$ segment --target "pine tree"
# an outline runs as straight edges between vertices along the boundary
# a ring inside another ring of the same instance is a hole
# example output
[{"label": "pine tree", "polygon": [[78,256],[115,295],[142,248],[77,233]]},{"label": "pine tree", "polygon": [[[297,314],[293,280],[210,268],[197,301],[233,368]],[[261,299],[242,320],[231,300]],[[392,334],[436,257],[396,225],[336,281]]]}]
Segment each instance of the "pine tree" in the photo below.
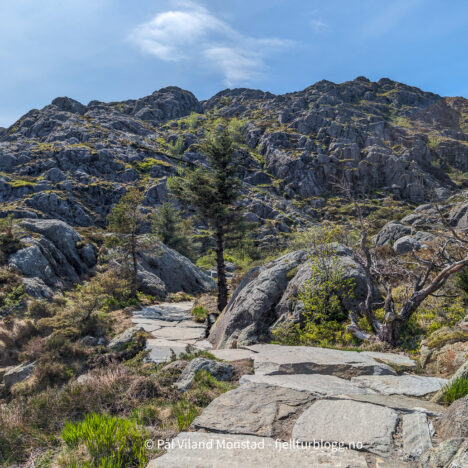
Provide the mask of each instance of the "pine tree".
[{"label": "pine tree", "polygon": [[137,278],[138,272],[138,262],[137,255],[141,245],[137,233],[142,224],[144,217],[138,208],[143,199],[143,194],[137,188],[132,188],[126,194],[122,196],[119,202],[115,204],[111,212],[108,217],[108,229],[114,234],[117,246],[122,250],[126,258],[131,257],[131,281],[131,292],[133,297],[136,297],[138,284]]},{"label": "pine tree", "polygon": [[152,222],[152,226],[153,232],[156,236],[162,242],[168,247],[177,251],[183,255],[190,258],[191,256],[192,245],[188,236],[187,229],[182,220],[178,209],[170,202],[165,202],[153,213]]},{"label": "pine tree", "polygon": [[209,135],[202,147],[202,151],[206,157],[209,167],[191,167],[181,170],[179,177],[173,177],[168,180],[168,186],[173,195],[184,204],[195,209],[199,218],[208,222],[213,232],[213,236],[216,243],[216,250],[218,285],[218,310],[222,311],[227,303],[228,293],[226,277],[224,254],[226,234],[232,229],[240,218],[241,211],[238,203],[241,192],[241,181],[238,174],[238,163],[236,159],[232,141],[228,129],[224,128]]}]

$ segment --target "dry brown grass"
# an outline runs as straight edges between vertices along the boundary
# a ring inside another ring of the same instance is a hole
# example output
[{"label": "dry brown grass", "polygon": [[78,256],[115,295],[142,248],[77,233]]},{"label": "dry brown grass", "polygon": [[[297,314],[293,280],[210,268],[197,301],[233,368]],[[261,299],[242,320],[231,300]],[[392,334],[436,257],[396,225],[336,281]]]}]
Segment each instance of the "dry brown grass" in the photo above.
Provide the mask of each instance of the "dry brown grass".
[{"label": "dry brown grass", "polygon": [[5,366],[16,364],[19,353],[22,345],[37,333],[33,321],[25,319],[17,320],[13,318],[9,321],[5,321],[0,322],[0,365]]}]

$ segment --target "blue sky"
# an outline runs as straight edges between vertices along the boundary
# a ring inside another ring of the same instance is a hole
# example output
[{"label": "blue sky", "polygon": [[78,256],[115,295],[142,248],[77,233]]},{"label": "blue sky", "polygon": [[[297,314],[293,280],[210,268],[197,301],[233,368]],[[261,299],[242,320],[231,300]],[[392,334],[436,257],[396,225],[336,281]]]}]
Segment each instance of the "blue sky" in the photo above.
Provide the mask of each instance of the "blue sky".
[{"label": "blue sky", "polygon": [[443,95],[468,96],[468,2],[464,0],[230,0],[0,0],[0,126],[8,126],[31,108],[41,108],[57,96],[69,96],[86,103],[93,99],[105,101],[142,97],[164,86],[176,85],[194,92],[199,99],[204,99],[227,87],[250,87],[281,93],[302,89],[323,78],[339,83],[363,75],[373,80],[387,77]]}]

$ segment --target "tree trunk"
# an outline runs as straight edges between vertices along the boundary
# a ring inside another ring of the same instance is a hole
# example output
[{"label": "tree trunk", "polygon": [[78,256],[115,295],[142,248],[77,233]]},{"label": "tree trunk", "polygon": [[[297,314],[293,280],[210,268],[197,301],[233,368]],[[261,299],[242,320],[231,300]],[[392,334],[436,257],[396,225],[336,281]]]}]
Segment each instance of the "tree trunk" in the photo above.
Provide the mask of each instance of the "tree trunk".
[{"label": "tree trunk", "polygon": [[133,264],[132,275],[131,293],[132,297],[137,297],[138,281],[138,265],[137,256],[136,237],[133,233],[131,239],[131,251]]},{"label": "tree trunk", "polygon": [[378,334],[378,337],[380,341],[387,343],[392,347],[397,347],[400,343],[401,331],[403,327],[403,323],[399,317],[395,316],[392,320],[384,321],[382,324]]},{"label": "tree trunk", "polygon": [[217,304],[219,312],[223,311],[227,304],[228,293],[225,268],[224,255],[224,234],[222,228],[218,227],[216,231],[216,242],[217,246],[216,250],[217,262],[218,292],[218,297]]}]

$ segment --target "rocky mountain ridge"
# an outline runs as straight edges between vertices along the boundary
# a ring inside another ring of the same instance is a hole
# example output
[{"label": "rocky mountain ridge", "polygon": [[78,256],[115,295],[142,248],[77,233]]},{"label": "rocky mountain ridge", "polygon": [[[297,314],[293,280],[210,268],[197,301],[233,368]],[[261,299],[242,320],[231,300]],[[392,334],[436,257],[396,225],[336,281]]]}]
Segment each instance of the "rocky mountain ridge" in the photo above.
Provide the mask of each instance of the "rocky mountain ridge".
[{"label": "rocky mountain ridge", "polygon": [[3,204],[3,213],[28,218],[55,218],[76,226],[104,226],[107,214],[129,185],[140,185],[146,189],[145,206],[149,208],[167,199],[166,178],[175,173],[179,164],[205,164],[198,146],[206,131],[224,117],[235,126],[248,219],[260,225],[258,239],[272,243],[283,234],[326,217],[330,199],[337,191],[334,183],[344,176],[357,188],[377,198],[389,197],[398,203],[414,205],[435,198],[444,199],[465,184],[468,167],[468,101],[463,98],[445,98],[384,78],[375,83],[360,77],[341,84],[321,81],[303,91],[279,95],[248,89],[225,90],[205,101],[198,101],[193,94],[175,87],[164,88],[142,99],[107,103],[92,101],[86,106],[70,98],[58,98],[41,110],[32,110],[10,127],[0,131],[0,200]]}]

